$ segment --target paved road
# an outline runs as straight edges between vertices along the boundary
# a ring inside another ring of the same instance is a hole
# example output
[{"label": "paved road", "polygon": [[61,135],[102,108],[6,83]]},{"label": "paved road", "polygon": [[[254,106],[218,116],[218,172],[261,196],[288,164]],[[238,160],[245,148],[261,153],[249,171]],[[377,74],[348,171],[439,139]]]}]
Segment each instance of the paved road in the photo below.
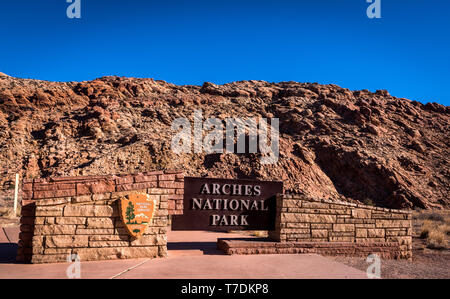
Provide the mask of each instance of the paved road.
[{"label": "paved road", "polygon": [[[223,254],[216,249],[216,241],[218,237],[242,237],[242,235],[225,233],[201,232],[169,232],[168,237],[169,257],[164,259],[141,259],[86,262],[81,262],[81,278],[220,278],[253,278],[257,279],[270,278],[367,278],[365,273],[322,256],[311,254],[285,255],[263,255],[229,256]],[[18,227],[0,228],[0,278],[67,278],[66,271],[69,263],[57,264],[30,265],[24,264],[13,264],[15,253],[17,247]]]}]

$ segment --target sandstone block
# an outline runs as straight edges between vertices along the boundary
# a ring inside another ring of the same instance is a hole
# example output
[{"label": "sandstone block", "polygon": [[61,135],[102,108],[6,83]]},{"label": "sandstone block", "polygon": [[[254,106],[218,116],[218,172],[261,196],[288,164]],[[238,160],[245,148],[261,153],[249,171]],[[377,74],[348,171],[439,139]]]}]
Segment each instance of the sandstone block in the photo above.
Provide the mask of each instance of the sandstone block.
[{"label": "sandstone block", "polygon": [[79,195],[102,193],[114,192],[116,187],[114,181],[112,180],[102,180],[104,181],[89,182],[85,182],[77,183],[76,188],[76,194]]},{"label": "sandstone block", "polygon": [[102,193],[100,194],[93,194],[92,196],[92,200],[94,201],[98,201],[107,200],[111,199],[111,193]]},{"label": "sandstone block", "polygon": [[332,242],[354,242],[355,238],[353,237],[329,237],[329,241]]},{"label": "sandstone block", "polygon": [[407,215],[403,214],[387,213],[373,213],[372,216],[373,219],[400,219],[398,220],[406,219],[405,216]]},{"label": "sandstone block", "polygon": [[55,223],[61,225],[66,225],[75,224],[82,225],[86,224],[86,218],[84,217],[56,217],[55,219]]},{"label": "sandstone block", "polygon": [[371,238],[381,238],[385,236],[385,230],[383,229],[368,229],[368,237]]},{"label": "sandstone block", "polygon": [[353,237],[355,236],[355,232],[351,231],[352,232],[340,231],[329,231],[329,236],[338,237]]},{"label": "sandstone block", "polygon": [[283,234],[309,234],[310,232],[309,227],[308,229],[290,228],[284,228],[286,229],[281,229],[280,233],[281,232]]},{"label": "sandstone block", "polygon": [[35,235],[32,239],[32,243],[33,247],[43,247],[44,245],[44,238],[43,236],[39,236]]},{"label": "sandstone block", "polygon": [[336,215],[328,215],[306,214],[295,214],[283,213],[281,216],[281,221],[284,222],[293,222],[314,223],[335,223],[336,221]]},{"label": "sandstone block", "polygon": [[130,238],[128,235],[93,235],[89,237],[89,241],[124,241],[128,242]]},{"label": "sandstone block", "polygon": [[138,183],[119,185],[117,187],[117,191],[129,191],[141,189],[152,188],[157,187],[157,182],[147,182],[143,183]]},{"label": "sandstone block", "polygon": [[367,219],[371,218],[371,215],[372,211],[367,209],[352,209],[352,210],[351,214],[353,218],[358,218]]},{"label": "sandstone block", "polygon": [[168,255],[167,250],[167,246],[163,245],[159,245],[161,246],[158,246],[158,256],[161,257],[167,257]]},{"label": "sandstone block", "polygon": [[87,247],[89,243],[88,240],[89,236],[78,236],[63,235],[59,236],[48,236],[46,239],[46,246],[50,248],[55,248],[53,247],[62,248],[68,248]]},{"label": "sandstone block", "polygon": [[130,184],[134,182],[134,177],[130,175],[129,176],[125,176],[116,178],[116,183],[117,185],[126,184]]},{"label": "sandstone block", "polygon": [[333,231],[346,232],[351,232],[355,231],[355,226],[352,224],[334,224],[333,227]]},{"label": "sandstone block", "polygon": [[333,224],[329,223],[322,224],[320,223],[312,223],[311,226],[312,229],[332,229]]},{"label": "sandstone block", "polygon": [[44,254],[49,255],[61,255],[65,254],[67,258],[69,254],[71,254],[72,249],[70,248],[47,248],[44,250]]},{"label": "sandstone block", "polygon": [[321,209],[329,209],[330,207],[330,205],[325,203],[315,202],[302,201],[301,206],[303,208]]},{"label": "sandstone block", "polygon": [[302,202],[299,200],[286,199],[282,201],[283,207],[290,208],[301,208],[302,206]]},{"label": "sandstone block", "polygon": [[76,195],[76,193],[75,189],[70,189],[68,190],[63,190],[43,191],[34,191],[33,194],[33,198],[36,199],[52,198],[61,197],[71,197]]},{"label": "sandstone block", "polygon": [[[34,221],[36,222],[33,224],[38,225],[43,225],[45,222],[45,217],[36,217]],[[23,216],[21,219],[24,218]],[[31,216],[30,219],[32,219]]]},{"label": "sandstone block", "polygon": [[391,228],[395,227],[400,228],[408,228],[412,226],[410,220],[376,220],[376,227],[379,228]]},{"label": "sandstone block", "polygon": [[45,217],[45,223],[43,224],[50,225],[56,224],[55,221],[55,217]]},{"label": "sandstone block", "polygon": [[92,201],[92,195],[80,195],[82,196],[78,196],[72,197],[71,203],[75,204],[78,203],[83,203]]},{"label": "sandstone block", "polygon": [[61,198],[53,198],[38,200],[37,202],[37,206],[51,206],[55,205],[66,204],[71,202],[71,197],[65,197]]},{"label": "sandstone block", "polygon": [[366,238],[368,234],[367,231],[367,229],[356,228],[356,232],[355,234],[357,238]]},{"label": "sandstone block", "polygon": [[109,229],[107,228],[113,229],[114,227],[114,219],[110,218],[88,218],[87,221],[87,227],[85,228],[91,229],[104,228]]},{"label": "sandstone block", "polygon": [[397,242],[401,245],[411,245],[412,243],[412,238],[409,236],[400,236],[396,237],[388,237],[386,238],[388,242]]},{"label": "sandstone block", "polygon": [[90,217],[109,217],[113,216],[113,207],[106,205],[69,205],[64,208],[64,216],[81,217],[79,216]]},{"label": "sandstone block", "polygon": [[[308,223],[286,223],[286,227],[289,228],[304,228],[306,229],[310,227],[310,224]],[[314,224],[311,224],[311,228],[312,226]]]},{"label": "sandstone block", "polygon": [[344,218],[344,223],[353,224],[364,224],[364,219],[360,219],[346,218],[345,220]]},{"label": "sandstone block", "polygon": [[328,237],[328,230],[324,229],[312,229],[311,234],[313,238],[324,238]]},{"label": "sandstone block", "polygon": [[89,247],[93,248],[98,247],[125,247],[129,246],[129,242],[127,241],[90,241],[89,243]]},{"label": "sandstone block", "polygon": [[173,194],[173,192],[168,189],[154,188],[148,188],[146,192],[149,194],[158,195],[164,195]]},{"label": "sandstone block", "polygon": [[138,239],[132,240],[130,243],[131,246],[146,246],[161,245],[165,245],[167,242],[167,237],[164,235],[146,235],[142,236]]},{"label": "sandstone block", "polygon": [[158,179],[161,181],[174,181],[176,178],[175,174],[162,174],[158,176]]},{"label": "sandstone block", "polygon": [[135,177],[134,180],[135,183],[150,182],[156,182],[158,179],[159,178],[155,175],[139,175]]},{"label": "sandstone block", "polygon": [[163,181],[158,181],[158,187],[161,188],[174,188],[172,189],[180,188],[184,188],[184,183],[182,182]]},{"label": "sandstone block", "polygon": [[62,216],[63,208],[63,206],[37,206],[36,209],[35,215],[38,216]]},{"label": "sandstone block", "polygon": [[[76,231],[76,235],[110,235],[115,234],[115,229],[87,229],[83,227],[77,227]],[[126,234],[126,232],[122,233],[125,234]]]},{"label": "sandstone block", "polygon": [[35,227],[34,234],[37,235],[75,235],[76,225],[36,225]]},{"label": "sandstone block", "polygon": [[154,246],[150,247],[123,247],[95,248],[88,248],[74,249],[73,252],[78,254],[82,261],[103,260],[114,259],[139,258],[153,258],[158,256],[159,251],[158,246]]},{"label": "sandstone block", "polygon": [[145,230],[144,235],[152,235],[157,234],[159,233],[161,229],[167,229],[165,228],[159,227],[147,226]]},{"label": "sandstone block", "polygon": [[333,209],[347,209],[350,207],[342,204],[329,204],[330,208]]},{"label": "sandstone block", "polygon": [[32,249],[32,253],[33,255],[37,255],[44,254],[44,247],[40,246],[37,246],[33,245]]},{"label": "sandstone block", "polygon": [[31,263],[37,264],[44,263],[51,263],[66,262],[67,260],[67,255],[65,254],[56,254],[54,255],[33,255],[31,261]]}]

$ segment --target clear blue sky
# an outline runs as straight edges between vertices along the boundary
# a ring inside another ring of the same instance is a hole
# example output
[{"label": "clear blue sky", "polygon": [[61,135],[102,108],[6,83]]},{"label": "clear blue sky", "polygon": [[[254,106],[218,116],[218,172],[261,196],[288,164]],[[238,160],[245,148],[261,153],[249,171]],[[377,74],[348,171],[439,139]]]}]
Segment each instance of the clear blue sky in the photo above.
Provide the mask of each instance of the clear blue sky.
[{"label": "clear blue sky", "polygon": [[304,82],[333,83],[349,89],[387,89],[392,95],[427,102],[431,101],[450,106],[449,82],[450,77],[450,0],[382,0],[382,19],[370,19],[366,17],[367,0],[280,0],[276,1],[256,0],[166,1],[138,0],[81,0],[82,19],[70,19],[66,17],[67,0],[0,0],[0,71],[13,76],[54,81],[78,81],[89,80],[106,75],[112,75],[155,78],[178,84],[201,84],[206,81],[220,84],[239,80],[294,81]]}]

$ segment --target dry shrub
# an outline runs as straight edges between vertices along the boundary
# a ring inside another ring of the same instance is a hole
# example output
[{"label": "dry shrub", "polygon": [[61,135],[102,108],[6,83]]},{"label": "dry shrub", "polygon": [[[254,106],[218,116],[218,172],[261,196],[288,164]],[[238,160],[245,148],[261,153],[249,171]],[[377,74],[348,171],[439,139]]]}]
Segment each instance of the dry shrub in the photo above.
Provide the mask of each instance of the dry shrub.
[{"label": "dry shrub", "polygon": [[425,220],[422,225],[420,236],[420,238],[424,239],[428,237],[430,232],[435,229],[436,226],[435,223],[429,220]]},{"label": "dry shrub", "polygon": [[443,249],[447,248],[448,244],[447,237],[450,233],[450,225],[438,221],[428,220],[424,220],[422,227],[420,237],[426,239],[426,243],[428,248],[437,249]]},{"label": "dry shrub", "polygon": [[427,246],[428,248],[437,249],[443,249],[447,248],[447,234],[443,231],[438,229],[430,232],[429,233],[427,239]]}]

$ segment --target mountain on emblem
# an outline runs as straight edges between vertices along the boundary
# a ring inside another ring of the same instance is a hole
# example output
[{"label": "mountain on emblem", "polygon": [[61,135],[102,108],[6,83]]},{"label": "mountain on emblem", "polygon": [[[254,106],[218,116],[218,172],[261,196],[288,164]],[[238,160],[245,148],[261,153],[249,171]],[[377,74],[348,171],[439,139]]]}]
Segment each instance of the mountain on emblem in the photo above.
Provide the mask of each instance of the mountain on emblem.
[{"label": "mountain on emblem", "polygon": [[155,201],[148,194],[142,193],[132,193],[125,197],[122,197],[119,202],[120,210],[120,215],[123,222],[127,231],[132,237],[137,238],[141,236],[144,232],[146,228],[151,221],[153,217],[155,209]]}]

